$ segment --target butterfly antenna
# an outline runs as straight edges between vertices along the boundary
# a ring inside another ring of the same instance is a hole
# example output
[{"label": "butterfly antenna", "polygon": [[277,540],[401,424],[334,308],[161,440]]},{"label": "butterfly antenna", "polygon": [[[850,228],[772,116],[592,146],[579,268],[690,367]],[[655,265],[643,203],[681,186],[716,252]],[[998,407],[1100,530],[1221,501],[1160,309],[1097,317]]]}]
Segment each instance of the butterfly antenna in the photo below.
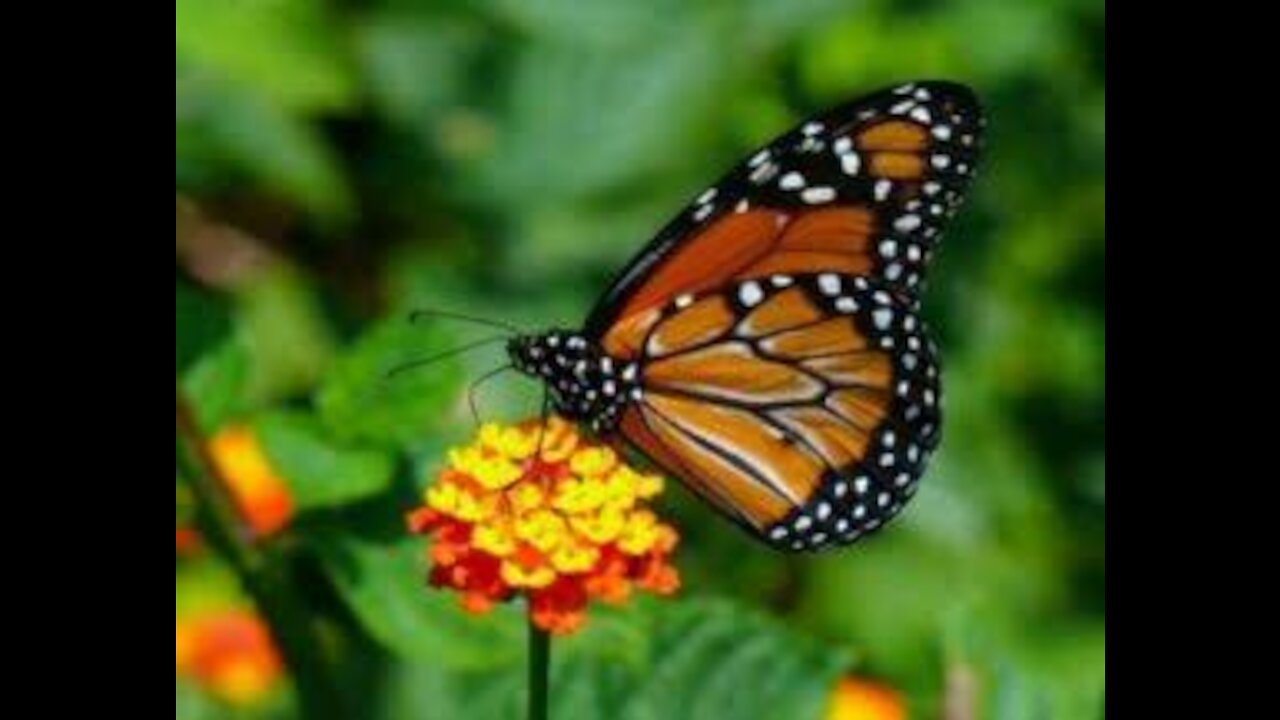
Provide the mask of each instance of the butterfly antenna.
[{"label": "butterfly antenna", "polygon": [[426,357],[404,363],[387,371],[385,378],[390,379],[408,370],[420,367],[491,344],[508,340],[510,336],[502,335],[485,338]]},{"label": "butterfly antenna", "polygon": [[408,321],[412,323],[425,319],[439,318],[459,321],[501,329],[517,334],[521,333],[522,329],[512,324],[501,321],[478,317],[450,311],[431,309],[424,309],[411,312]]},{"label": "butterfly antenna", "polygon": [[477,389],[485,382],[492,378],[497,376],[506,371],[514,369],[514,365],[508,364],[490,371],[478,378],[469,385],[467,395],[468,403],[474,422],[477,427],[481,424],[475,396]]}]

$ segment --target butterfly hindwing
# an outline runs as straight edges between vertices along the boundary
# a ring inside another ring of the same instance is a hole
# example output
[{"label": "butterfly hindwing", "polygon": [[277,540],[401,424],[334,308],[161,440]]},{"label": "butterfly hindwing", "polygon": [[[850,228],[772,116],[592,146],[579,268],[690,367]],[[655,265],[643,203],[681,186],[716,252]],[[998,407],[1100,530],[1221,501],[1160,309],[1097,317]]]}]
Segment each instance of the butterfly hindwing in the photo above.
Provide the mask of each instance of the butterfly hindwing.
[{"label": "butterfly hindwing", "polygon": [[681,294],[703,292],[733,280],[787,273],[824,270],[874,277],[896,293],[914,300],[946,220],[957,210],[976,166],[983,122],[974,94],[963,86],[945,82],[918,82],[883,90],[814,117],[755,152],[673,218],[615,280],[591,314],[586,325],[587,334],[601,338],[612,326]]},{"label": "butterfly hindwing", "polygon": [[939,389],[935,350],[914,310],[883,283],[859,275],[825,272],[740,280],[650,309],[611,352],[629,348],[619,359],[637,363],[643,393],[624,412],[620,426],[622,436],[732,519],[780,548],[809,549],[851,541],[879,526],[909,498],[939,435]]}]

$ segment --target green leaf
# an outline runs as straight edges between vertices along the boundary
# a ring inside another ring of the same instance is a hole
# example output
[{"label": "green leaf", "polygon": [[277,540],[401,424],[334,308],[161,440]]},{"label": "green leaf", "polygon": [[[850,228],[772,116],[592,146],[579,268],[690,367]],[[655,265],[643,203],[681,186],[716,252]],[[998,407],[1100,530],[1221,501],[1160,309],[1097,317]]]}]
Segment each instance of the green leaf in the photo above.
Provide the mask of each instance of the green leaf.
[{"label": "green leaf", "polygon": [[355,77],[352,66],[340,43],[338,33],[320,4],[306,0],[256,0],[252,2],[226,2],[222,0],[178,0],[175,12],[175,34],[178,59],[198,66],[230,84],[250,91],[280,106],[302,110],[331,110],[351,107],[356,97]]},{"label": "green leaf", "polygon": [[[523,624],[510,607],[482,617],[470,616],[460,608],[454,595],[429,588],[425,582],[427,566],[422,541],[410,538],[390,543],[382,543],[337,532],[312,533],[310,547],[354,615],[373,638],[394,653],[407,659],[425,661],[451,668],[494,668],[515,663],[522,654]],[[450,717],[447,713],[436,716]]]},{"label": "green leaf", "polygon": [[626,718],[818,718],[838,675],[852,662],[846,651],[828,649],[797,635],[771,620],[722,601],[689,601],[673,604],[653,602],[650,651],[642,685],[621,690],[628,697]]},{"label": "green leaf", "polygon": [[330,507],[356,501],[384,491],[391,482],[394,467],[391,457],[379,451],[339,448],[324,436],[322,427],[313,417],[304,414],[279,412],[258,418],[255,425],[266,453],[272,464],[286,479],[298,509]]},{"label": "green leaf", "polygon": [[747,47],[757,52],[770,50],[802,32],[840,16],[842,10],[847,12],[850,3],[846,0],[789,0],[783,3],[772,0],[748,0],[742,4],[744,41]]},{"label": "green leaf", "polygon": [[179,678],[176,682],[175,698],[176,704],[175,716],[176,720],[215,720],[225,716],[212,697],[200,691],[189,681]]},{"label": "green leaf", "polygon": [[[578,635],[552,640],[551,716],[558,718],[596,718],[698,720],[758,720],[819,718],[836,680],[850,660],[846,652],[824,648],[783,628],[780,624],[722,601],[648,599],[614,610],[593,606],[587,628]],[[459,718],[518,717],[523,714],[525,668],[521,664],[505,670],[482,673],[443,672],[435,668],[408,665],[398,674],[385,711],[387,717],[413,717],[431,712],[441,717]]]},{"label": "green leaf", "polygon": [[212,432],[227,421],[244,410],[246,402],[245,391],[249,368],[249,359],[246,349],[235,337],[231,337],[196,361],[183,376],[182,385],[185,396],[192,407],[199,427],[207,433]]},{"label": "green leaf", "polygon": [[664,174],[706,151],[701,136],[720,107],[720,96],[707,89],[723,86],[733,65],[705,40],[716,26],[714,17],[698,17],[692,26],[678,25],[663,33],[663,41],[628,54],[616,54],[585,48],[551,44],[531,45],[517,58],[509,101],[511,109],[500,128],[502,151],[485,157],[474,169],[470,191],[481,201],[516,206],[521,214],[562,199],[592,197]]},{"label": "green leaf", "polygon": [[210,138],[220,147],[231,163],[249,173],[269,189],[296,201],[321,219],[335,223],[347,221],[353,208],[352,194],[332,149],[315,127],[305,119],[251,95],[236,93],[220,93],[211,101],[200,119],[206,127]]},{"label": "green leaf", "polygon": [[226,336],[231,326],[229,315],[225,304],[213,294],[196,286],[179,275],[176,279],[176,368],[179,375],[204,352]]},{"label": "green leaf", "polygon": [[308,277],[296,269],[281,263],[254,275],[253,280],[237,290],[237,321],[241,336],[251,359],[247,396],[256,403],[271,401],[313,389],[333,353],[333,338],[317,294]]},{"label": "green leaf", "polygon": [[[392,318],[372,327],[334,365],[324,378],[316,397],[316,404],[321,418],[332,434],[347,441],[372,443],[383,447],[400,448],[413,446],[452,417],[450,405],[455,399],[460,379],[460,360],[452,357],[388,377],[388,372],[398,366],[448,350],[458,345],[449,334],[435,324],[411,324],[407,318]],[[483,350],[465,355],[471,363],[483,358]]]},{"label": "green leaf", "polygon": [[673,26],[692,21],[702,10],[697,3],[689,3],[678,0],[653,0],[644,3],[622,2],[596,2],[584,3],[573,0],[487,0],[489,11],[533,36],[560,44],[569,44],[616,50],[635,50],[653,46],[653,38],[670,31]]},{"label": "green leaf", "polygon": [[405,17],[395,12],[378,16],[361,30],[359,47],[373,97],[393,118],[414,126],[459,100],[465,92],[466,71],[472,58],[477,54],[482,38],[476,28],[442,19]]}]

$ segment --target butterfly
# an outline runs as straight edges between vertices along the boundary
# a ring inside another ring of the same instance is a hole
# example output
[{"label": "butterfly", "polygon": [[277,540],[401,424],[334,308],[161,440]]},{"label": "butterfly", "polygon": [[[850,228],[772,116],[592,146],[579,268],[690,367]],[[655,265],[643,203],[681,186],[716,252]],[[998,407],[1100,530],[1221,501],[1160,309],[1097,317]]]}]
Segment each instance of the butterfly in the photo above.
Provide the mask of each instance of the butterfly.
[{"label": "butterfly", "polygon": [[984,121],[974,93],[960,84],[928,80],[887,88],[814,116],[749,156],[677,214],[614,279],[581,328],[517,335],[506,347],[515,368],[543,382],[555,412],[638,451],[757,538],[781,550],[804,551],[849,544],[885,525],[911,498],[941,435],[938,351],[918,313],[923,278],[947,220],[955,214],[976,167]]}]

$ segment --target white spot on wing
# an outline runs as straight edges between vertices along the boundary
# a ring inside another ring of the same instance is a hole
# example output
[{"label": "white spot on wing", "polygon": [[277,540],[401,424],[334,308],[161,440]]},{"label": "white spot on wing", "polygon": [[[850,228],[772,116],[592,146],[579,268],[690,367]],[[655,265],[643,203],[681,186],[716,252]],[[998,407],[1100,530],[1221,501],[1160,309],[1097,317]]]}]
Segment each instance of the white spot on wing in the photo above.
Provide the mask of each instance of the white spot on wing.
[{"label": "white spot on wing", "polygon": [[779,187],[784,190],[797,190],[805,186],[805,179],[799,172],[791,171],[781,177],[779,181]]},{"label": "white spot on wing", "polygon": [[801,193],[801,199],[808,204],[820,204],[830,202],[835,199],[836,195],[834,188],[827,186],[819,186],[804,189]]},{"label": "white spot on wing", "polygon": [[849,153],[841,156],[841,166],[844,173],[851,176],[855,176],[859,172],[861,163],[860,156],[856,153]]},{"label": "white spot on wing", "polygon": [[840,279],[835,273],[824,273],[818,276],[817,280],[820,291],[824,294],[830,296],[834,296],[839,294],[841,287]]},{"label": "white spot on wing", "polygon": [[876,309],[872,314],[873,321],[876,327],[881,330],[886,330],[889,326],[892,320],[893,315],[892,310],[886,307],[882,307]]},{"label": "white spot on wing", "polygon": [[915,214],[907,214],[897,218],[894,222],[894,228],[900,232],[909,232],[920,226],[921,220],[919,216]]},{"label": "white spot on wing", "polygon": [[911,100],[906,100],[889,107],[889,113],[895,115],[901,115],[907,112],[917,104]]},{"label": "white spot on wing", "polygon": [[775,163],[771,162],[767,162],[755,168],[750,174],[749,178],[754,184],[761,185],[767,183],[776,175],[779,170],[779,166]]}]

